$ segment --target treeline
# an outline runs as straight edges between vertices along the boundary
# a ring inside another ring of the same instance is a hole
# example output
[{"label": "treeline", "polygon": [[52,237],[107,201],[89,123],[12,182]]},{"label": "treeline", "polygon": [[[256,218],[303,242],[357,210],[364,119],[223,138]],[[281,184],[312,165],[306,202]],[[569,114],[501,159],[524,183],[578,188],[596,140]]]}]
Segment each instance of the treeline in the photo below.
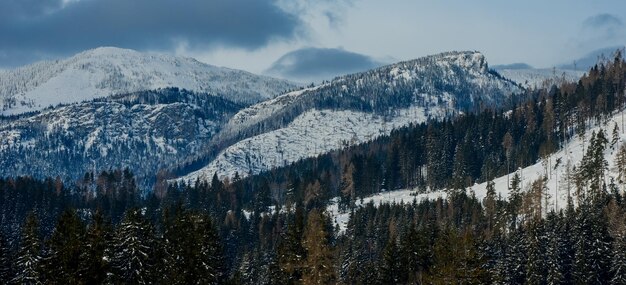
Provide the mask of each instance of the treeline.
[{"label": "treeline", "polygon": [[[611,63],[597,66],[577,83],[534,92],[531,100],[505,113],[487,110],[442,122],[432,122],[397,130],[392,135],[255,176],[222,181],[216,178],[193,185],[167,185],[165,172],[152,191],[141,191],[129,170],[118,170],[86,174],[72,186],[57,179],[38,180],[26,177],[0,179],[0,283],[61,283],[96,284],[100,283],[297,284],[341,283],[346,284],[447,284],[458,282],[473,284],[611,284],[625,284],[626,208],[620,184],[626,181],[626,146],[617,146],[607,131],[585,134],[592,121],[601,122],[623,106],[626,65],[619,54]],[[528,165],[558,149],[576,135],[585,139],[585,154],[581,164],[572,169],[570,199],[562,211],[551,213],[544,200],[546,187],[542,178],[532,183],[527,191],[522,191],[518,175],[512,175],[509,201],[496,196],[493,183],[488,183],[487,196],[482,202],[460,190],[478,181],[489,181],[514,169]],[[355,207],[355,201],[368,194],[405,187],[433,188],[450,187],[448,198],[409,204]],[[347,228],[342,232],[325,212],[330,197],[337,197],[350,218]],[[611,146],[619,147],[618,164],[619,181],[608,181],[603,153]]]},{"label": "treeline", "polygon": [[159,229],[142,214],[142,209],[131,209],[127,210],[122,221],[114,226],[97,211],[90,218],[87,226],[76,210],[69,209],[62,212],[49,238],[42,239],[37,215],[31,212],[27,217],[21,229],[19,244],[13,248],[0,235],[0,283],[5,284],[187,284],[222,284],[227,280],[222,247],[218,233],[210,217],[205,214],[178,208],[168,211],[164,216]]},{"label": "treeline", "polygon": [[[260,198],[258,189],[269,189],[272,204],[287,204],[302,200],[306,205],[319,206],[330,198],[340,196],[343,208],[348,207],[361,197],[384,191],[406,188],[435,189],[449,188],[460,189],[507,174],[518,168],[529,166],[559,149],[578,135],[588,144],[589,135],[587,131],[594,122],[602,123],[618,110],[623,110],[626,100],[626,64],[618,51],[613,61],[597,65],[576,83],[567,83],[547,89],[529,91],[528,100],[515,106],[510,111],[498,111],[487,109],[440,122],[432,121],[396,130],[389,136],[384,136],[373,141],[339,150],[313,158],[304,159],[289,166],[279,168],[254,176],[227,182],[240,191],[239,198],[243,199],[243,204],[251,208]],[[623,124],[610,126],[611,130],[605,130],[606,137],[614,136],[613,132],[625,129]]]},{"label": "treeline", "polygon": [[447,284],[461,282],[468,284],[622,284],[626,281],[626,199],[613,184],[610,188],[590,187],[587,195],[572,196],[567,206],[559,212],[537,213],[532,192],[516,192],[510,201],[500,199],[491,185],[485,199],[481,201],[460,191],[451,193],[447,198],[402,204],[366,205],[352,210],[347,228],[340,233],[323,209],[315,208],[308,211],[299,203],[282,211],[242,214],[229,213],[222,219],[211,218],[205,210],[193,210],[179,203],[163,208],[158,218],[152,220],[145,206],[127,209],[119,223],[113,223],[98,210],[68,209],[61,212],[49,235],[42,234],[42,225],[38,214],[31,212],[24,220],[17,239],[9,243],[5,237],[0,238],[0,282],[4,284],[46,283],[93,284],[331,284]]}]

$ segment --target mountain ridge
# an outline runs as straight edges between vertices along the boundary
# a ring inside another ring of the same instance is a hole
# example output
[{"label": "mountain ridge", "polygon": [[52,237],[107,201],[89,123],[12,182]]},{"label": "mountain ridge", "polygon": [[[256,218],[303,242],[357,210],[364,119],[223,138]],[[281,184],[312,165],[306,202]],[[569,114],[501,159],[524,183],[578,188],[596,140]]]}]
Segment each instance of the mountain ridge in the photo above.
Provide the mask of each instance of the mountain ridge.
[{"label": "mountain ridge", "polygon": [[[517,84],[490,70],[484,55],[475,51],[447,52],[393,64],[358,73],[337,77],[332,81],[315,87],[289,93],[241,110],[231,118],[221,133],[214,137],[214,143],[224,149],[204,168],[183,176],[182,181],[210,180],[216,171],[221,178],[254,174],[293,162],[306,157],[315,156],[352,143],[362,143],[389,132],[395,128],[434,119],[440,119],[487,106],[500,106],[514,94],[523,91]],[[284,149],[272,148],[272,144],[284,145],[294,143],[301,145],[300,151],[288,147]],[[325,135],[321,138],[314,133],[308,133],[312,128]],[[322,127],[314,126],[317,117]],[[344,123],[335,125],[335,120]],[[326,128],[334,128],[333,132]]]},{"label": "mountain ridge", "polygon": [[191,58],[139,52],[133,50],[110,47],[103,47],[85,51],[63,60],[45,61],[14,69],[0,72],[0,103],[2,116],[34,111],[64,103],[74,103],[112,95],[170,87],[177,87],[199,92],[216,94],[237,103],[251,104],[274,97],[286,91],[298,87],[298,85],[284,80],[254,74],[244,71],[209,65]]}]

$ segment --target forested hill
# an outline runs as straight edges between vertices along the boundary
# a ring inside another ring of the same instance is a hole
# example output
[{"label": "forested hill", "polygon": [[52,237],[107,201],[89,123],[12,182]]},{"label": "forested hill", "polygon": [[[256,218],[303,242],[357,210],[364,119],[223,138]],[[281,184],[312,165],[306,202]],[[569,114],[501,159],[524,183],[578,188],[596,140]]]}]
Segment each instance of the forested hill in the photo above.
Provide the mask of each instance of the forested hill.
[{"label": "forested hill", "polygon": [[338,77],[321,85],[286,94],[241,110],[231,119],[220,134],[213,139],[213,144],[219,153],[209,154],[175,170],[176,174],[187,174],[180,179],[192,183],[197,179],[209,181],[215,172],[222,179],[226,177],[233,178],[236,172],[242,177],[290,164],[304,158],[312,157],[351,145],[367,142],[379,136],[388,135],[390,131],[407,125],[453,117],[460,113],[469,112],[487,108],[501,108],[521,100],[522,88],[489,69],[486,58],[480,52],[464,51],[442,53],[409,61],[397,63],[360,73]]},{"label": "forested hill", "polygon": [[[65,184],[57,179],[37,180],[26,177],[0,179],[0,227],[0,283],[154,283],[197,282],[209,284],[448,284],[461,280],[473,284],[626,284],[626,207],[623,175],[611,181],[605,154],[612,147],[624,153],[615,160],[619,174],[626,170],[626,144],[614,140],[606,120],[625,108],[626,64],[619,54],[612,61],[598,65],[577,82],[528,93],[530,99],[507,111],[484,111],[438,122],[409,126],[368,143],[356,145],[270,171],[245,177],[187,185],[157,184],[156,190],[143,197],[130,170],[88,173],[75,184]],[[514,173],[510,179],[510,200],[498,196],[492,179],[514,169],[530,165],[579,137],[585,138],[585,154],[571,175],[574,190],[558,213],[545,208],[542,179],[523,189]],[[358,204],[354,202],[374,192],[405,187],[423,190],[447,189],[445,198],[400,204]],[[346,228],[341,232],[325,210],[335,194],[342,201],[342,211],[350,216]],[[481,200],[462,190],[478,181],[488,181],[487,194]],[[438,157],[427,154],[437,150]]]}]

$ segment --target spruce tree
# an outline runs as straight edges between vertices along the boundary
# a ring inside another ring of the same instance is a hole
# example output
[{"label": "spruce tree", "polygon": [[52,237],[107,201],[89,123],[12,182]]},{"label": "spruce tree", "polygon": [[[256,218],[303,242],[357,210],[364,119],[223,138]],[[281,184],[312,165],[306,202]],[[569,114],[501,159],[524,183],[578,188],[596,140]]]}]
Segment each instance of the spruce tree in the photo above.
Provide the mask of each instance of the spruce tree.
[{"label": "spruce tree", "polygon": [[41,275],[42,271],[42,247],[39,232],[39,223],[34,213],[32,211],[27,217],[23,226],[20,243],[16,260],[14,265],[16,274],[10,283],[23,284],[43,284],[44,282]]},{"label": "spruce tree", "polygon": [[81,253],[84,249],[82,246],[85,232],[84,226],[74,209],[67,209],[62,213],[54,230],[48,242],[48,248],[50,256],[45,262],[47,282],[66,284],[78,284],[80,279],[78,274],[80,257]]},{"label": "spruce tree", "polygon": [[280,276],[276,276],[278,283],[287,284],[300,284],[302,280],[303,266],[306,259],[306,251],[302,244],[302,238],[304,231],[304,210],[299,204],[296,208],[296,212],[292,220],[287,227],[287,231],[280,240],[277,251],[278,264],[280,271]]},{"label": "spruce tree", "polygon": [[612,277],[610,281],[611,284],[626,284],[626,235],[622,234],[618,235],[613,242],[612,250],[612,254],[611,271]]},{"label": "spruce tree", "polygon": [[82,242],[81,252],[79,257],[80,265],[78,273],[83,281],[87,284],[99,284],[103,283],[110,269],[110,263],[109,265],[110,256],[105,255],[108,246],[111,242],[111,226],[105,219],[101,211],[96,211],[91,222],[88,226],[86,231],[84,240]]},{"label": "spruce tree", "polygon": [[526,235],[526,243],[528,246],[528,252],[526,268],[526,284],[544,284],[546,281],[547,273],[546,268],[545,245],[542,221],[536,221],[530,228]]},{"label": "spruce tree", "polygon": [[144,218],[139,209],[130,209],[126,213],[122,222],[117,228],[113,239],[113,243],[110,254],[112,270],[112,274],[107,277],[107,281],[115,283],[124,282],[132,284],[150,284],[154,282],[155,251],[157,250],[157,245],[153,226]]},{"label": "spruce tree", "polygon": [[598,209],[596,205],[592,205],[587,199],[579,208],[574,229],[576,238],[574,268],[573,274],[575,282],[582,284],[607,284],[609,281],[611,254],[610,245],[611,247],[610,237],[607,230],[606,219],[601,213],[602,209]]},{"label": "spruce tree", "polygon": [[10,257],[10,250],[9,245],[7,241],[4,237],[0,231],[0,284],[7,284],[11,278]]},{"label": "spruce tree", "polygon": [[197,241],[196,246],[187,250],[197,250],[197,255],[193,259],[189,281],[196,284],[221,284],[225,283],[226,273],[225,259],[223,255],[223,250],[220,237],[210,217],[205,214],[198,214],[193,216],[196,227]]},{"label": "spruce tree", "polygon": [[380,271],[379,284],[396,284],[405,283],[406,270],[403,270],[402,257],[399,250],[395,236],[391,236],[388,241],[384,249],[382,254],[382,258],[380,267]]}]

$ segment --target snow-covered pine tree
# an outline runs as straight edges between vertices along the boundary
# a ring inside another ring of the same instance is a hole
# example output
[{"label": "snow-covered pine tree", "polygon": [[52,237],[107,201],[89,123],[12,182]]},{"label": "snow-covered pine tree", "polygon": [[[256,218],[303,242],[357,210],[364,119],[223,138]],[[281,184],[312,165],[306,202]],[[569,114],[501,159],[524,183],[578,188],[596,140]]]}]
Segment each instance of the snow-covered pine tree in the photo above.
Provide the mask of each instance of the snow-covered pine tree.
[{"label": "snow-covered pine tree", "polygon": [[611,284],[626,284],[626,236],[622,233],[617,236],[613,242],[612,251],[612,256],[611,269],[612,279],[610,280]]},{"label": "snow-covered pine tree", "polygon": [[88,227],[83,241],[82,250],[79,257],[80,261],[80,265],[78,273],[86,284],[101,284],[105,279],[107,274],[110,270],[110,256],[104,254],[106,253],[107,247],[111,242],[111,229],[109,224],[104,218],[100,211],[96,211]]},{"label": "snow-covered pine tree", "polygon": [[219,234],[215,228],[212,221],[208,215],[196,215],[194,218],[194,223],[196,226],[196,232],[198,235],[198,255],[194,263],[193,272],[194,270],[197,284],[222,284],[225,280],[225,268],[223,251]]},{"label": "snow-covered pine tree", "polygon": [[42,246],[39,234],[39,224],[37,218],[32,211],[27,217],[23,226],[17,257],[14,264],[15,275],[11,282],[17,284],[44,284],[41,275]]},{"label": "snow-covered pine tree", "polygon": [[378,283],[383,284],[398,284],[406,282],[403,277],[407,273],[403,270],[403,266],[399,248],[397,244],[397,239],[393,236],[390,236],[386,245],[382,253],[380,268],[380,274]]},{"label": "snow-covered pine tree", "polygon": [[79,275],[75,273],[79,270],[79,258],[82,251],[82,247],[85,231],[84,226],[77,214],[75,210],[67,209],[62,213],[54,230],[48,242],[49,257],[44,262],[46,270],[46,281],[61,284],[73,284],[80,283]]},{"label": "snow-covered pine tree", "polygon": [[565,236],[562,230],[561,218],[551,211],[546,218],[545,232],[546,246],[545,254],[546,280],[547,284],[563,284],[565,278],[564,269],[564,265],[569,259],[566,255],[566,247],[568,246],[565,241]]},{"label": "snow-covered pine tree", "polygon": [[589,201],[591,199],[586,199],[579,207],[575,224],[574,229],[576,240],[575,249],[576,249],[574,262],[573,275],[575,282],[581,284],[607,284],[609,281],[611,254],[611,248],[610,237],[607,231],[606,219],[596,205],[592,205]]},{"label": "snow-covered pine tree", "polygon": [[526,284],[545,284],[547,274],[545,260],[545,240],[543,223],[539,220],[535,220],[526,234],[528,248],[528,252],[526,268]]},{"label": "snow-covered pine tree", "polygon": [[10,251],[8,241],[4,237],[0,230],[0,284],[7,284],[10,280],[11,275],[10,266]]},{"label": "snow-covered pine tree", "polygon": [[111,259],[112,273],[107,278],[107,282],[117,283],[122,282],[132,284],[150,284],[154,282],[154,278],[153,273],[155,261],[155,251],[157,248],[153,226],[145,219],[139,209],[132,209],[127,211],[123,220],[116,230],[110,255]]},{"label": "snow-covered pine tree", "polygon": [[506,274],[504,282],[506,284],[524,284],[527,270],[527,259],[528,247],[524,237],[526,233],[521,230],[517,230],[516,232],[512,233],[508,240],[507,250],[505,254],[504,271]]}]

